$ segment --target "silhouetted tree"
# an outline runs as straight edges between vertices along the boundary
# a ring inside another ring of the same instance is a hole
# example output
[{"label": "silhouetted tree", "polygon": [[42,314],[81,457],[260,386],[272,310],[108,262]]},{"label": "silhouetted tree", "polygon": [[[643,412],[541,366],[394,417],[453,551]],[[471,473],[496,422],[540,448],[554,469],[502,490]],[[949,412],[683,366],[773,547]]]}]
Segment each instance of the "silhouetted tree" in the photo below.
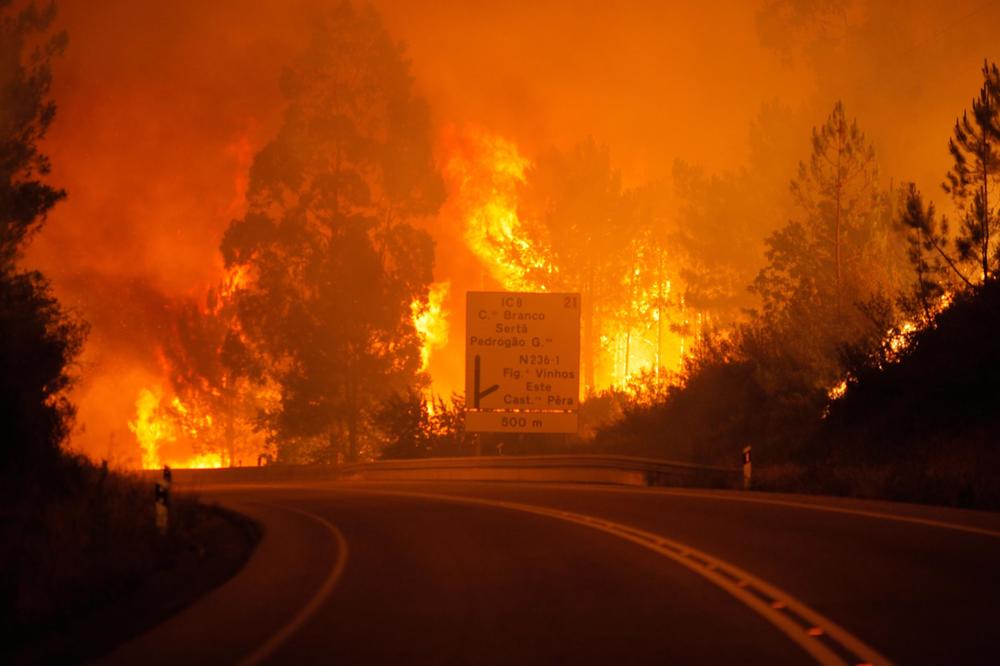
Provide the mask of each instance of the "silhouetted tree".
[{"label": "silhouetted tree", "polygon": [[708,313],[722,321],[730,322],[736,319],[742,310],[753,305],[753,298],[746,286],[760,268],[763,250],[762,235],[772,229],[757,229],[753,223],[761,208],[757,199],[758,188],[742,172],[710,176],[701,169],[679,161],[673,166],[673,180],[678,199],[677,214],[677,228],[671,239],[671,247],[676,248],[681,260],[680,275],[685,303],[696,311]]},{"label": "silhouetted tree", "polygon": [[[50,171],[49,159],[38,148],[55,115],[56,105],[49,97],[51,82],[51,59],[63,52],[67,41],[65,32],[45,37],[55,17],[55,4],[41,8],[32,2],[18,11],[11,10],[11,0],[0,0],[0,67],[0,186],[0,271],[7,275],[13,271],[27,240],[40,229],[49,210],[66,195],[64,191],[54,188],[42,180]],[[39,46],[30,46],[40,40]]]},{"label": "silhouetted tree", "polygon": [[814,256],[821,264],[816,266],[818,279],[824,282],[829,280],[825,264],[832,264],[834,291],[838,309],[842,307],[845,287],[844,270],[858,271],[857,261],[862,257],[863,244],[872,240],[868,235],[878,201],[876,184],[877,172],[874,151],[854,121],[848,122],[842,104],[838,101],[826,123],[813,130],[811,155],[808,164],[800,163],[798,176],[792,183],[793,194],[806,215],[805,227]]},{"label": "silhouetted tree", "polygon": [[181,301],[171,306],[170,329],[166,331],[159,350],[166,365],[171,384],[180,402],[164,409],[191,439],[196,453],[216,455],[223,465],[237,465],[244,456],[252,463],[262,451],[263,443],[255,434],[259,414],[271,405],[274,387],[265,385],[264,378],[246,365],[253,360],[244,357],[246,349],[241,342],[241,332],[233,298],[239,285],[232,275],[219,287],[211,289],[204,305],[191,301]]},{"label": "silhouetted tree", "polygon": [[422,393],[413,389],[403,393],[391,395],[379,405],[374,414],[374,424],[381,432],[384,438],[381,454],[385,458],[418,458],[430,456],[431,449],[432,426],[427,404]]},{"label": "silhouetted tree", "polygon": [[983,282],[996,278],[1000,265],[1000,245],[996,237],[1000,229],[1000,138],[1000,71],[995,64],[984,63],[982,70],[984,81],[978,95],[972,102],[972,113],[964,112],[962,118],[956,121],[949,148],[954,162],[943,186],[961,212],[961,223],[955,242],[959,257],[963,260],[977,262]]},{"label": "silhouetted tree", "polygon": [[669,206],[666,201],[665,188],[659,183],[648,183],[624,192],[626,211],[632,218],[627,226],[630,231],[623,280],[623,285],[628,305],[619,314],[626,331],[623,372],[626,379],[632,376],[636,367],[631,363],[632,350],[644,341],[653,352],[652,376],[659,378],[668,362],[667,345],[671,333],[681,325],[682,305],[678,292],[673,286],[677,262],[671,251],[672,228],[668,221]]},{"label": "silhouetted tree", "polygon": [[891,220],[896,195],[879,190],[873,149],[855,123],[847,121],[842,105],[838,103],[825,124],[813,131],[813,150],[809,163],[802,163],[792,187],[802,218],[790,222],[767,239],[766,266],[757,277],[752,288],[761,296],[767,328],[782,340],[791,365],[810,369],[815,384],[829,386],[841,377],[839,353],[842,346],[883,335],[882,321],[873,321],[866,306],[875,298],[894,298],[905,280],[905,239],[897,233]]},{"label": "silhouetted tree", "polygon": [[0,470],[28,472],[50,465],[59,455],[59,446],[68,435],[74,411],[64,392],[73,379],[69,369],[82,347],[86,328],[63,311],[41,273],[20,271],[16,265],[30,237],[39,230],[52,207],[66,195],[44,181],[50,170],[48,159],[38,148],[55,115],[55,104],[50,100],[51,59],[62,52],[66,43],[66,33],[47,34],[55,16],[55,5],[40,7],[31,2],[15,12],[8,0],[0,0],[0,433]]},{"label": "silhouetted tree", "polygon": [[947,218],[937,218],[933,203],[924,204],[921,194],[914,184],[910,183],[907,188],[905,202],[900,221],[907,231],[908,256],[915,274],[913,296],[924,321],[930,323],[937,304],[944,295],[955,288],[957,282],[972,289],[972,283],[958,265],[959,259],[952,254]]},{"label": "silhouetted tree", "polygon": [[581,348],[583,386],[589,390],[596,385],[601,338],[612,306],[622,302],[617,292],[623,284],[622,275],[628,263],[629,217],[626,212],[620,174],[612,167],[608,149],[589,139],[566,152],[552,150],[540,157],[526,174],[526,181],[519,194],[519,216],[532,239],[532,245],[544,248],[550,265],[541,269],[535,279],[551,291],[575,291],[581,293]]},{"label": "silhouetted tree", "polygon": [[401,49],[390,40],[373,9],[356,10],[346,3],[317,15],[311,44],[285,73],[281,86],[289,105],[279,134],[256,155],[251,169],[247,215],[229,225],[221,247],[227,266],[245,265],[249,284],[236,295],[243,345],[281,390],[280,406],[268,413],[265,425],[289,455],[297,442],[311,449],[313,459],[330,459],[340,453],[353,460],[359,455],[373,408],[382,400],[419,382],[419,340],[410,318],[413,299],[426,299],[433,263],[433,244],[428,234],[410,224],[415,217],[435,212],[443,199],[443,184],[433,165],[427,106],[412,90],[412,79]]},{"label": "silhouetted tree", "polygon": [[781,104],[764,104],[751,124],[749,133],[750,153],[746,166],[738,170],[709,175],[701,168],[676,160],[673,169],[676,225],[667,247],[675,254],[678,266],[676,290],[683,295],[685,307],[710,318],[713,323],[728,325],[742,318],[746,311],[758,305],[757,297],[747,288],[764,265],[765,238],[776,230],[793,212],[793,201],[788,182],[788,175],[802,159],[803,135],[810,130],[801,117]]}]

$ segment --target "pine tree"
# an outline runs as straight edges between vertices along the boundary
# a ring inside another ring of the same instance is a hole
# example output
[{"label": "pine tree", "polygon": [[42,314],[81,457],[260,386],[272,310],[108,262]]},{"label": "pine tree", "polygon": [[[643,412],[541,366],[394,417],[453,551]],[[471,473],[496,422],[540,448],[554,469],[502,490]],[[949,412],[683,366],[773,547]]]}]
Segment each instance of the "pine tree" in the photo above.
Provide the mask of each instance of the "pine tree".
[{"label": "pine tree", "polygon": [[815,384],[829,386],[841,376],[840,352],[844,346],[885,333],[871,317],[869,305],[893,296],[899,288],[905,262],[905,244],[892,225],[892,204],[894,197],[878,188],[874,150],[854,121],[848,121],[842,105],[837,103],[824,125],[813,130],[812,152],[808,163],[802,163],[792,187],[801,215],[767,238],[766,265],[754,281],[753,290],[762,297],[765,328],[778,336],[791,365],[802,367]]},{"label": "pine tree", "polygon": [[978,95],[972,102],[971,118],[967,110],[956,122],[948,147],[954,162],[943,186],[961,212],[961,223],[955,242],[960,260],[976,262],[983,282],[995,279],[1000,269],[1000,243],[997,238],[1000,227],[1000,131],[1000,71],[995,64],[984,63],[982,71],[984,80]]},{"label": "pine tree", "polygon": [[599,380],[602,335],[606,335],[612,308],[623,300],[616,291],[623,285],[622,276],[629,262],[629,233],[620,173],[612,167],[609,150],[589,138],[566,152],[552,150],[541,157],[526,174],[526,183],[519,193],[519,215],[534,246],[544,248],[550,265],[537,271],[533,278],[549,290],[581,292],[581,333],[582,379],[585,390],[594,390]]}]

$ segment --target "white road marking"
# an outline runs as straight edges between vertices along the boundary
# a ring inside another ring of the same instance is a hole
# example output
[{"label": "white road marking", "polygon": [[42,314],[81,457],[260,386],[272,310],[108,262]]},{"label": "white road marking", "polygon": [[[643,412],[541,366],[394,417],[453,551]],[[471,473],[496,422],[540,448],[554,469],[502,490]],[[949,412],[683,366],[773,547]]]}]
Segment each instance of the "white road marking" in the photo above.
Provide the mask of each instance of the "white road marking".
[{"label": "white road marking", "polygon": [[731,495],[672,489],[656,490],[650,489],[649,492],[667,495],[708,499],[777,505],[833,513],[837,513],[886,520],[965,532],[1000,539],[1000,530],[996,530],[958,523],[867,510],[828,506],[816,503],[751,496]]},{"label": "white road marking", "polygon": [[[610,534],[641,546],[668,558],[701,576],[725,591],[762,617],[802,648],[823,666],[846,666],[863,662],[883,666],[891,666],[891,661],[829,619],[810,608],[786,592],[727,562],[683,544],[623,524],[600,520],[586,515],[524,504],[463,496],[403,491],[354,488],[337,488],[343,492],[363,494],[398,496],[486,506],[534,514],[574,523]],[[829,645],[856,658],[848,662]],[[772,603],[779,600],[783,602],[782,608],[773,608]]]},{"label": "white road marking", "polygon": [[[589,484],[529,483],[532,487],[579,490],[584,489],[593,492],[632,494],[667,495],[724,501],[743,502],[774,505],[832,513],[836,513],[919,525],[969,533],[994,538],[1000,538],[1000,530],[959,523],[860,509],[831,506],[815,503],[764,497],[756,493],[741,493],[737,491],[712,493],[703,491],[671,488],[618,487]],[[332,479],[319,481],[275,483],[239,484],[208,484],[191,486],[200,491],[238,489],[251,489],[285,487],[343,487],[343,482]],[[404,481],[379,482],[406,486],[414,481]]]},{"label": "white road marking", "polygon": [[324,527],[336,542],[337,560],[315,594],[310,599],[285,625],[252,653],[239,662],[239,666],[257,666],[269,657],[313,616],[333,590],[346,567],[348,556],[347,542],[341,531],[329,521],[308,511],[283,505],[265,504],[283,510],[292,511],[305,516]]}]

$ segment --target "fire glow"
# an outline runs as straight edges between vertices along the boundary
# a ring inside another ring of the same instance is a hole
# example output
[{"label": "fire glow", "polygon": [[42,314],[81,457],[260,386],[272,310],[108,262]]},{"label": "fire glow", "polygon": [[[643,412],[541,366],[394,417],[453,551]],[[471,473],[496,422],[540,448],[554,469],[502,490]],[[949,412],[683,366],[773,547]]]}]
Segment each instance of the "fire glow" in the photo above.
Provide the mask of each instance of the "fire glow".
[{"label": "fire glow", "polygon": [[422,372],[428,369],[432,351],[443,348],[448,344],[449,336],[448,312],[443,307],[450,288],[450,282],[437,282],[430,286],[427,303],[415,299],[411,304],[411,311],[413,323],[421,340],[421,363],[420,368]]},{"label": "fire glow", "polygon": [[[177,441],[180,436],[186,434],[193,438],[197,438],[199,433],[197,427],[191,427],[185,434],[179,425],[179,417],[189,416],[189,409],[175,396],[168,405],[163,405],[163,393],[161,388],[157,387],[152,389],[142,389],[136,401],[136,419],[129,422],[129,428],[135,435],[141,449],[141,469],[156,469],[166,465],[178,468],[200,469],[207,468],[219,468],[223,466],[222,455],[215,453],[204,452],[183,456],[168,456],[164,450],[165,446]],[[213,424],[211,416],[207,415],[200,420],[203,427],[211,428]]]}]

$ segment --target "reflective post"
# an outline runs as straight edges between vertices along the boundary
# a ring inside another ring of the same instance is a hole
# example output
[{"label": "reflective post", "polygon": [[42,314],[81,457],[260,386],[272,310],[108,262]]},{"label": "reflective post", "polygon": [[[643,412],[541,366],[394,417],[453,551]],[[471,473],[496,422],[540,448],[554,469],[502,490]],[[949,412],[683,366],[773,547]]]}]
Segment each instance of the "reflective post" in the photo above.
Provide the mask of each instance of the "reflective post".
[{"label": "reflective post", "polygon": [[170,489],[172,482],[172,472],[169,466],[164,466],[163,473],[163,481],[155,483],[155,520],[156,526],[161,535],[166,535],[168,526],[168,509],[170,498]]},{"label": "reflective post", "polygon": [[750,489],[751,485],[752,466],[751,459],[751,446],[748,445],[743,448],[743,489],[746,490]]}]

